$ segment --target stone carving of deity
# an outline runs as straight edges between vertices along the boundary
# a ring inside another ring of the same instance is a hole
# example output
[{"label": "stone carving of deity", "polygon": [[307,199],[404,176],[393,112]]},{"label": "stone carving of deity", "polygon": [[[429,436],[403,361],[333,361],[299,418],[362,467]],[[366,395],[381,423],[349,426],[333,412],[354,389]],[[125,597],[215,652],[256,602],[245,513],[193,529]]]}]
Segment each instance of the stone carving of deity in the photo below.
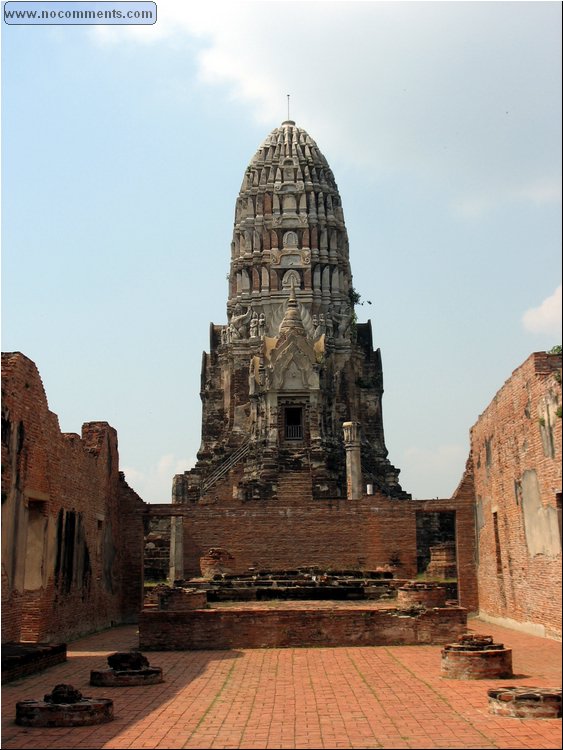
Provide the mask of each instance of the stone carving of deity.
[{"label": "stone carving of deity", "polygon": [[255,312],[253,312],[252,317],[250,321],[250,338],[256,338],[258,333],[258,322],[259,324],[258,314]]},{"label": "stone carving of deity", "polygon": [[315,340],[319,339],[326,331],[324,315],[321,313],[317,320],[315,315],[313,318],[314,331],[313,338]]},{"label": "stone carving of deity", "polygon": [[352,320],[352,311],[347,303],[343,302],[340,306],[339,311],[333,310],[332,315],[338,327],[338,333],[337,338],[341,339],[345,338]]}]

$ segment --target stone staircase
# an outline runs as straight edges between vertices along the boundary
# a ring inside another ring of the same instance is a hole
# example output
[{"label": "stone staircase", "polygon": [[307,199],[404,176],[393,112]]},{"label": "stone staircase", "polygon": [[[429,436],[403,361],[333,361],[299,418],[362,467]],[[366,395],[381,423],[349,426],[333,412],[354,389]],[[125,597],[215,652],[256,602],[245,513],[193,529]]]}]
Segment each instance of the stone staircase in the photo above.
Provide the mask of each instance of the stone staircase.
[{"label": "stone staircase", "polygon": [[200,496],[204,496],[214,484],[224,477],[248,452],[250,447],[249,441],[244,444],[232,454],[207,477],[204,480],[201,485]]},{"label": "stone staircase", "polygon": [[310,501],[312,498],[312,480],[310,470],[306,469],[281,472],[278,483],[277,496],[279,501]]}]

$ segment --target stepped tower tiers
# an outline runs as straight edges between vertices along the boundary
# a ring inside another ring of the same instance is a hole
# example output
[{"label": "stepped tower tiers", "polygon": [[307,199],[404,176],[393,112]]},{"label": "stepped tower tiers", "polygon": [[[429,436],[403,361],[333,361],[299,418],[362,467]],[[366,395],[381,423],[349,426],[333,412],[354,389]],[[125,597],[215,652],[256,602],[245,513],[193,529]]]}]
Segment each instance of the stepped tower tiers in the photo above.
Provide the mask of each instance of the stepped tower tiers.
[{"label": "stepped tower tiers", "polygon": [[346,497],[346,458],[342,425],[346,422],[361,422],[361,464],[363,482],[392,497],[409,497],[399,486],[397,469],[387,461],[381,407],[383,384],[380,351],[373,351],[371,323],[356,324],[347,235],[339,192],[329,165],[309,134],[289,119],[267,137],[247,167],[236,203],[227,304],[227,324],[210,326],[210,352],[203,354],[201,385],[203,407],[202,438],[196,468],[174,478],[173,502],[188,502],[214,495],[230,480],[232,499],[275,498],[288,481],[283,477],[292,471],[303,475],[311,497]]}]

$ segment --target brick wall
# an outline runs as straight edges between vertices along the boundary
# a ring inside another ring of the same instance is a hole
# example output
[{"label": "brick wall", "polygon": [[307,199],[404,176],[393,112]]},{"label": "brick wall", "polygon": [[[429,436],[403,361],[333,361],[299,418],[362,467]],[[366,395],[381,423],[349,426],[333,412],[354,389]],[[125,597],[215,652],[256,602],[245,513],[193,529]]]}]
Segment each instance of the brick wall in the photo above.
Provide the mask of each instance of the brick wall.
[{"label": "brick wall", "polygon": [[213,488],[217,501],[205,505],[191,504],[181,506],[185,515],[184,530],[184,573],[185,577],[201,575],[199,560],[211,547],[221,547],[233,554],[233,572],[243,572],[249,567],[269,569],[290,569],[298,566],[315,565],[335,569],[361,569],[370,570],[396,562],[397,577],[407,578],[416,576],[416,529],[414,504],[410,501],[390,499],[374,495],[355,501],[343,499],[327,500],[314,500],[296,495],[279,497],[275,500],[258,500],[242,501],[232,496],[232,477]]},{"label": "brick wall", "polygon": [[160,519],[156,518],[150,520],[148,524],[148,529],[144,539],[145,544],[144,549],[144,575],[146,581],[162,581],[167,579],[169,575],[170,563],[170,518]]},{"label": "brick wall", "polygon": [[472,461],[468,459],[463,477],[450,500],[441,499],[417,501],[418,510],[424,512],[455,512],[456,563],[458,586],[458,597],[460,604],[470,612],[478,610],[478,598],[476,564],[476,545],[473,470]]},{"label": "brick wall", "polygon": [[2,641],[28,640],[33,641],[65,640],[134,618],[142,604],[143,502],[128,486],[119,470],[116,431],[103,421],[83,424],[82,435],[61,433],[56,415],[50,412],[40,376],[33,362],[20,353],[5,353],[2,359]]},{"label": "brick wall", "polygon": [[466,609],[453,608],[428,609],[415,616],[408,616],[397,610],[350,609],[310,610],[303,608],[292,610],[234,610],[204,609],[187,612],[166,612],[155,610],[142,610],[139,624],[140,648],[157,650],[259,648],[314,646],[369,646],[426,643],[448,643],[466,628],[467,616]]},{"label": "brick wall", "polygon": [[535,352],[517,369],[498,392],[471,430],[471,449],[474,467],[478,536],[478,581],[480,610],[486,615],[544,627],[546,635],[561,637],[561,542],[556,495],[561,499],[561,376],[561,356]]}]

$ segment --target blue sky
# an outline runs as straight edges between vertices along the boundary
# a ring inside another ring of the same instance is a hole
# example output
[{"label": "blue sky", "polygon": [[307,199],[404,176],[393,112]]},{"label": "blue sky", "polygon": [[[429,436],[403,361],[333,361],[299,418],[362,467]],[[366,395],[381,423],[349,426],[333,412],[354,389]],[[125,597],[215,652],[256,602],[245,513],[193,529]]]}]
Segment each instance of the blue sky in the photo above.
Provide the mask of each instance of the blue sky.
[{"label": "blue sky", "polygon": [[501,385],[529,354],[561,343],[561,4],[557,2],[187,2],[158,2],[159,23],[152,27],[6,26],[2,27],[2,351],[21,351],[36,363],[63,432],[79,432],[84,421],[106,420],[118,430],[121,467],[132,487],[148,502],[170,502],[172,475],[192,467],[200,442],[201,414],[199,395],[201,352],[208,349],[209,322],[224,323],[234,206],[246,165],[264,138],[287,117],[286,94],[291,92],[291,117],[313,137],[331,165],[343,200],[354,285],[366,303],[357,309],[359,320],[372,319],[375,345],[381,348],[384,372],[383,412],[389,459],[401,469],[401,485],[415,497],[449,497],[461,477],[469,449],[469,430]]}]

